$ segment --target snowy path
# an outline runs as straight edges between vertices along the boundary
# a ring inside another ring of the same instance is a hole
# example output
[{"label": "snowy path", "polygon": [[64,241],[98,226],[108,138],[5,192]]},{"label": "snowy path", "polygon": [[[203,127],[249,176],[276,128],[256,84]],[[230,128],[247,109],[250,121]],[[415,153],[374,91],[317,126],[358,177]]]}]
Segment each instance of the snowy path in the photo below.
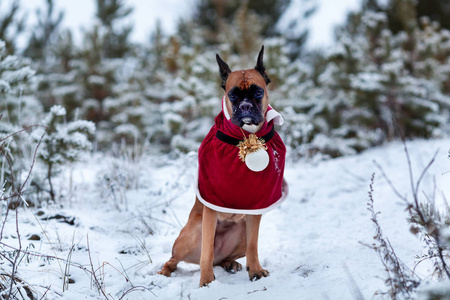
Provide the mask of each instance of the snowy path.
[{"label": "snowy path", "polygon": [[[260,231],[259,254],[262,265],[271,272],[269,277],[253,282],[249,282],[247,272],[229,274],[219,267],[214,268],[216,280],[207,288],[198,288],[199,266],[182,263],[170,279],[156,274],[170,255],[172,245],[186,219],[195,198],[191,184],[195,168],[195,156],[186,157],[157,168],[151,166],[162,163],[155,158],[140,162],[143,174],[139,189],[126,192],[128,211],[124,211],[124,203],[119,204],[123,211],[116,210],[111,203],[95,202],[98,192],[93,176],[106,162],[99,160],[76,170],[74,175],[80,188],[76,197],[85,197],[86,201],[71,204],[71,208],[53,210],[75,217],[77,226],[42,220],[48,238],[34,243],[35,251],[66,258],[73,243],[76,247],[70,260],[92,269],[91,262],[110,299],[119,299],[125,291],[135,286],[136,290],[126,295],[123,299],[356,299],[360,293],[365,299],[371,299],[377,290],[387,290],[383,282],[386,275],[377,253],[361,243],[371,244],[374,231],[366,206],[371,175],[375,172],[375,209],[381,212],[379,219],[385,234],[390,240],[399,257],[412,268],[415,255],[421,254],[422,246],[416,237],[409,233],[404,206],[393,193],[372,161],[376,159],[403,195],[410,192],[407,164],[401,143],[394,143],[359,155],[314,163],[287,163],[286,178],[290,185],[290,195],[283,205],[263,217]],[[436,161],[424,181],[424,191],[431,193],[434,175],[438,189],[450,196],[449,175],[450,161],[447,157],[450,140],[416,141],[408,144],[416,179],[436,151],[439,150]],[[53,259],[43,264],[42,260],[33,260],[19,267],[20,275],[33,285],[50,286],[53,291],[62,292],[61,269]],[[104,298],[93,286],[93,279],[88,272],[72,266],[69,273],[75,281],[64,294],[64,299],[80,299],[84,297]],[[37,227],[29,210],[22,215],[21,236],[36,233]],[[54,293],[48,293],[49,298],[60,298]],[[53,252],[48,241],[58,250]],[[239,261],[245,265],[245,257]]]}]

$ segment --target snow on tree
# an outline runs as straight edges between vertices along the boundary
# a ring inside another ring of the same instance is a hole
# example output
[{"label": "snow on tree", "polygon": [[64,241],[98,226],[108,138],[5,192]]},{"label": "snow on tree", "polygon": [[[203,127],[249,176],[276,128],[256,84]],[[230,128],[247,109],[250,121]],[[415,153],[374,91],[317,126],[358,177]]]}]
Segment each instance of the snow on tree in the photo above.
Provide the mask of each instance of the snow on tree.
[{"label": "snow on tree", "polygon": [[24,66],[22,62],[18,57],[11,55],[6,55],[6,45],[4,41],[0,41],[0,93],[3,94],[13,93],[14,92],[21,88],[21,84],[29,81],[29,79],[36,73],[28,66]]},{"label": "snow on tree", "polygon": [[218,85],[217,64],[215,60],[215,54],[212,50],[203,48],[199,43],[191,47],[180,47],[180,41],[175,37],[171,37],[165,44],[166,50],[162,56],[164,63],[157,72],[158,76],[146,90],[148,97],[155,109],[151,114],[155,117],[154,127],[147,127],[150,140],[160,145],[168,151],[168,146],[186,151],[196,150],[212,122],[214,116],[220,109],[220,90]]},{"label": "snow on tree", "polygon": [[[27,173],[33,160],[34,152],[38,150],[38,157],[46,166],[48,184],[39,183],[41,176],[31,176],[31,185],[27,192],[27,197],[33,198],[43,191],[49,191],[51,200],[55,200],[55,193],[52,187],[51,180],[54,175],[63,164],[77,161],[82,153],[91,149],[92,143],[88,140],[95,133],[95,125],[87,121],[62,122],[66,114],[66,110],[60,106],[55,106],[50,110],[50,114],[43,120],[43,106],[32,94],[35,87],[30,82],[35,73],[25,62],[24,60],[12,55],[5,56],[5,43],[0,40],[0,81],[2,88],[0,92],[0,99],[2,104],[0,111],[2,118],[0,122],[1,172],[2,186],[5,181],[5,187],[9,193],[14,193],[11,189],[14,181],[17,188],[22,183],[23,175]],[[44,199],[38,199],[39,203]]]},{"label": "snow on tree", "polygon": [[[69,30],[59,31],[59,26],[62,16],[62,12],[54,17],[53,1],[48,0],[47,5],[47,10],[45,15],[49,17],[44,20],[40,19],[25,53],[35,58],[39,69],[37,80],[38,97],[48,110],[54,105],[61,105],[65,108],[69,119],[86,119],[97,123],[97,137],[100,147],[110,143],[129,131],[122,127],[117,129],[117,136],[109,133],[114,130],[118,120],[127,121],[121,116],[113,116],[116,111],[111,107],[123,105],[127,107],[129,96],[121,96],[127,77],[120,74],[128,70],[126,58],[132,48],[128,39],[132,27],[119,25],[132,10],[124,5],[124,1],[113,1],[97,0],[96,24],[90,29],[84,32],[82,46],[76,45]],[[43,47],[36,47],[37,44],[45,44],[51,52],[44,52],[47,56],[43,57],[38,50]],[[121,99],[116,101],[116,97]]]},{"label": "snow on tree", "polygon": [[0,38],[5,44],[6,49],[6,53],[11,55],[15,52],[16,48],[16,40],[19,35],[24,31],[26,15],[18,16],[21,8],[19,0],[14,0],[11,6],[7,12],[2,3],[0,3]]},{"label": "snow on tree", "polygon": [[6,43],[0,40],[0,99],[2,103],[0,108],[1,122],[5,123],[6,122],[14,124],[20,128],[20,126],[30,126],[32,122],[37,119],[30,112],[30,110],[34,110],[34,114],[39,113],[42,109],[40,103],[33,97],[28,95],[28,91],[29,85],[35,73],[27,64],[27,62],[14,55],[6,55]]},{"label": "snow on tree", "polygon": [[[319,75],[316,92],[311,100],[315,99],[312,105],[305,105],[301,112],[309,117],[313,126],[312,137],[309,147],[332,156],[337,156],[361,151],[368,148],[403,136],[407,138],[422,137],[426,138],[447,135],[450,103],[448,96],[448,66],[450,57],[449,31],[442,29],[436,24],[430,24],[425,20],[420,24],[409,22],[411,18],[415,21],[414,6],[408,1],[398,1],[405,13],[405,30],[395,34],[388,28],[386,12],[362,11],[359,16],[352,19],[354,27],[341,30],[336,46],[328,51],[326,69]],[[312,103],[308,98],[306,102]]]},{"label": "snow on tree", "polygon": [[5,195],[11,195],[17,191],[12,190],[22,183],[22,175],[29,162],[28,158],[26,154],[30,151],[30,140],[28,132],[20,130],[29,126],[39,118],[39,114],[42,110],[41,104],[32,96],[28,96],[28,86],[33,77],[35,72],[28,66],[24,60],[12,55],[7,55],[6,46],[5,42],[0,40],[0,148],[0,184],[5,190]]},{"label": "snow on tree", "polygon": [[[32,184],[37,187],[40,191],[48,191],[51,200],[55,201],[56,194],[52,182],[56,174],[64,164],[78,161],[83,153],[92,149],[92,144],[88,139],[95,134],[95,124],[89,121],[79,120],[66,123],[63,118],[66,116],[66,110],[61,106],[57,105],[52,107],[49,113],[42,123],[43,126],[33,132],[33,137],[36,143],[40,143],[38,154],[38,158],[46,167],[46,177],[48,189],[44,186],[42,181],[37,176]],[[46,130],[46,134],[42,133]]]},{"label": "snow on tree", "polygon": [[54,16],[55,11],[54,0],[46,0],[46,10],[44,14],[41,9],[37,9],[36,13],[38,20],[38,24],[34,26],[26,48],[24,51],[24,56],[29,57],[36,61],[40,61],[40,68],[44,68],[48,66],[50,57],[52,54],[51,47],[55,42],[56,37],[57,39],[58,28],[63,20],[64,14],[61,10]]}]

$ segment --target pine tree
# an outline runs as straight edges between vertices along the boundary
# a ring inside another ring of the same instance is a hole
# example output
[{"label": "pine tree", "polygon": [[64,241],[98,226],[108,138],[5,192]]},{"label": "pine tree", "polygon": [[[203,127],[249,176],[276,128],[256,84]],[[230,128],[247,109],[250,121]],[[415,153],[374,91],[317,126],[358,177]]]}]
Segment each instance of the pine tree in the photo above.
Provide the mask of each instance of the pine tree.
[{"label": "pine tree", "polygon": [[61,105],[67,110],[67,114],[71,117],[75,117],[77,111],[80,107],[84,99],[84,92],[80,77],[78,70],[80,68],[81,62],[78,60],[79,52],[73,41],[71,30],[65,30],[59,33],[51,47],[53,54],[53,59],[45,65],[42,59],[35,62],[36,65],[40,68],[37,77],[36,88],[37,86],[37,95],[47,112],[53,105]]},{"label": "pine tree", "polygon": [[[184,45],[191,45],[192,35],[188,33],[194,28],[201,29],[194,32],[197,40],[199,34],[206,45],[216,45],[225,44],[229,42],[231,32],[226,33],[231,28],[242,27],[242,22],[247,23],[245,28],[254,29],[249,31],[243,30],[236,32],[245,38],[234,44],[231,49],[232,53],[236,53],[240,55],[250,55],[250,50],[257,51],[247,45],[256,38],[256,44],[259,39],[278,37],[284,38],[287,44],[290,59],[293,60],[301,55],[308,36],[308,31],[304,28],[299,30],[299,23],[308,18],[315,12],[315,6],[311,4],[309,0],[302,0],[302,7],[305,8],[303,12],[299,12],[300,17],[286,26],[288,28],[281,32],[278,25],[283,15],[290,7],[291,0],[248,0],[246,1],[202,0],[197,2],[194,11],[192,19],[187,21],[181,21],[179,25],[179,35],[182,39]],[[243,15],[248,17],[251,19],[243,19]],[[254,31],[256,25],[257,32]]]},{"label": "pine tree", "polygon": [[12,197],[23,182],[23,177],[21,175],[25,173],[29,167],[30,158],[27,154],[32,150],[32,144],[29,134],[31,125],[40,120],[40,112],[42,112],[42,107],[38,101],[31,95],[32,89],[29,84],[35,73],[27,64],[25,61],[13,55],[7,55],[6,43],[0,40],[0,102],[2,105],[0,107],[0,184],[3,194],[11,205]]},{"label": "pine tree", "polygon": [[40,102],[44,105],[44,109],[47,110],[58,102],[64,104],[53,96],[54,89],[58,87],[58,83],[62,80],[64,76],[54,76],[55,72],[61,73],[59,66],[59,53],[56,53],[57,48],[57,44],[60,40],[60,34],[59,29],[64,15],[62,11],[56,12],[53,0],[46,0],[44,10],[36,9],[37,22],[34,26],[26,46],[23,52],[24,56],[32,59],[33,68],[37,71],[36,82],[37,96]]},{"label": "pine tree", "polygon": [[133,8],[125,6],[125,1],[121,0],[97,0],[96,3],[97,8],[96,11],[96,16],[100,22],[104,33],[102,36],[101,53],[104,58],[123,58],[131,49],[129,38],[130,33],[131,33],[134,26],[130,25],[119,27],[118,23],[130,15]]},{"label": "pine tree", "polygon": [[50,44],[52,59],[45,64],[46,58],[35,54],[35,58],[45,67],[38,77],[39,98],[48,109],[54,105],[62,105],[66,110],[69,119],[85,119],[93,121],[98,125],[98,135],[100,146],[104,143],[110,143],[115,137],[107,132],[113,130],[114,110],[110,107],[120,105],[121,101],[116,101],[124,91],[120,88],[116,88],[127,79],[121,77],[123,73],[128,73],[128,67],[124,60],[131,56],[132,46],[129,39],[132,27],[120,25],[130,13],[132,9],[125,6],[124,1],[100,0],[96,2],[97,8],[96,15],[97,21],[91,29],[84,32],[83,43],[80,47],[74,44],[71,31],[67,30],[60,32],[58,26],[63,14],[53,17],[53,1],[48,0],[47,11],[46,15],[53,18],[41,20],[34,36],[30,41],[27,53],[33,53],[34,45],[45,43]]},{"label": "pine tree", "polygon": [[194,10],[193,20],[196,20],[198,26],[205,29],[205,40],[209,43],[216,44],[218,43],[217,38],[221,33],[223,24],[228,24],[234,21],[236,14],[244,7],[254,14],[258,15],[260,19],[264,20],[263,23],[260,34],[268,37],[276,35],[277,32],[275,26],[285,10],[290,5],[290,0],[284,0],[280,1],[272,0],[249,0],[244,2],[235,0],[231,1],[226,1],[200,0]]},{"label": "pine tree", "polygon": [[35,61],[40,61],[41,63],[40,67],[44,68],[49,64],[48,58],[51,53],[50,48],[54,43],[58,33],[58,28],[63,20],[64,14],[62,11],[58,12],[56,16],[54,16],[55,11],[54,2],[53,0],[46,0],[46,10],[44,14],[41,9],[37,9],[36,13],[38,20],[38,24],[33,27],[33,30],[27,46],[24,52],[24,56],[29,57]]},{"label": "pine tree", "polygon": [[181,47],[181,42],[176,36],[172,36],[165,43],[162,59],[164,63],[156,74],[158,74],[148,98],[155,110],[152,114],[154,118],[154,125],[147,130],[152,142],[162,145],[162,149],[168,150],[175,148],[184,151],[196,150],[204,136],[205,127],[212,125],[212,120],[220,105],[217,66],[214,52],[200,44],[196,44],[191,47]]},{"label": "pine tree", "polygon": [[3,120],[18,125],[26,125],[29,120],[24,120],[21,117],[21,112],[24,111],[24,106],[31,104],[32,100],[28,101],[27,92],[27,88],[30,81],[33,77],[35,73],[23,60],[13,55],[7,55],[6,43],[0,40],[0,99],[2,100],[2,104],[0,108],[0,112],[3,116]]},{"label": "pine tree", "polygon": [[15,53],[16,47],[16,40],[19,35],[23,32],[25,23],[26,16],[19,17],[20,4],[19,0],[15,0],[13,1],[9,11],[5,13],[6,9],[2,8],[2,4],[0,1],[0,38],[5,44],[7,54],[11,54]]},{"label": "pine tree", "polygon": [[44,128],[40,128],[32,133],[36,143],[41,142],[38,154],[38,158],[42,161],[46,168],[46,177],[48,189],[42,185],[40,177],[36,177],[32,184],[40,191],[48,191],[51,200],[56,201],[56,194],[52,183],[56,174],[65,163],[72,163],[79,160],[81,155],[85,152],[91,150],[92,144],[88,139],[95,134],[95,126],[92,122],[81,120],[70,122],[63,122],[66,115],[66,110],[62,107],[57,105],[52,107],[49,113],[42,123],[47,133],[43,135]]}]

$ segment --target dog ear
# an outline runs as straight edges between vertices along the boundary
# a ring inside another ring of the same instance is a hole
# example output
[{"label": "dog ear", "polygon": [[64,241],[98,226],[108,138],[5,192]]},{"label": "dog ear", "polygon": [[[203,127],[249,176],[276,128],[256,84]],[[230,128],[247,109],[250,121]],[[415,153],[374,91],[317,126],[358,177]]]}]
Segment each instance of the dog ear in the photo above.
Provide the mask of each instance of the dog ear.
[{"label": "dog ear", "polygon": [[271,81],[266,72],[265,71],[265,67],[263,63],[264,47],[264,45],[263,45],[260,51],[257,59],[257,63],[255,67],[255,68],[263,77],[266,83],[267,86]]},{"label": "dog ear", "polygon": [[221,76],[222,82],[221,81],[221,86],[225,91],[225,86],[228,76],[231,72],[231,71],[227,63],[221,59],[219,55],[217,53],[216,55],[216,59],[219,66],[220,78]]}]

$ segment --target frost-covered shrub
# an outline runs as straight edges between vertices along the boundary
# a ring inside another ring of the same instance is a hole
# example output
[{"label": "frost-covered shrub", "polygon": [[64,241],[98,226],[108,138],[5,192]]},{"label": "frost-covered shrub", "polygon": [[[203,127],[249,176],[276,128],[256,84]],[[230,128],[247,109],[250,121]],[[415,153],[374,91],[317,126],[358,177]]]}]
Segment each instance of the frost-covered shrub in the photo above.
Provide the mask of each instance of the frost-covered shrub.
[{"label": "frost-covered shrub", "polygon": [[[442,194],[445,205],[440,207],[436,206],[437,194],[435,189],[429,197],[422,189],[421,183],[435,159],[437,152],[421,173],[419,179],[415,183],[411,165],[411,160],[405,144],[405,152],[409,166],[409,176],[412,184],[410,193],[403,193],[397,190],[395,186],[379,166],[383,176],[389,183],[393,191],[404,205],[410,227],[409,231],[423,242],[424,249],[422,254],[411,271],[397,256],[390,242],[383,234],[377,218],[377,213],[374,209],[373,187],[375,175],[372,176],[369,193],[368,209],[371,213],[371,220],[375,226],[376,232],[374,238],[375,242],[370,247],[376,251],[387,273],[387,278],[385,282],[389,289],[388,294],[393,300],[401,295],[409,299],[417,292],[421,299],[450,299],[450,291],[448,284],[450,280],[450,208],[446,202],[446,195]],[[414,271],[418,265],[425,262],[429,262],[428,274],[420,278]]]},{"label": "frost-covered shrub", "polygon": [[34,129],[33,122],[40,119],[42,110],[42,106],[33,96],[29,96],[29,84],[35,72],[29,68],[24,60],[12,55],[6,55],[5,43],[0,40],[0,147],[0,185],[3,189],[5,197],[10,202],[13,196],[21,186],[24,181],[32,160],[32,154],[35,147],[29,135],[30,132]]},{"label": "frost-covered shrub", "polygon": [[20,174],[23,169],[22,161],[18,158],[21,152],[20,145],[20,140],[26,133],[23,135],[19,135],[16,137],[13,136],[15,132],[19,132],[21,128],[5,122],[0,121],[0,163],[1,167],[0,172],[0,186],[9,194],[11,193],[11,189],[13,185],[13,180],[20,180]]},{"label": "frost-covered shrub", "polygon": [[[52,200],[55,200],[55,194],[52,182],[53,178],[62,166],[67,163],[71,163],[80,159],[81,155],[87,151],[91,150],[92,144],[88,139],[95,134],[95,126],[93,122],[81,120],[69,122],[63,122],[66,115],[66,110],[61,106],[57,106],[52,107],[48,115],[44,120],[42,125],[46,128],[46,134],[42,136],[44,129],[42,128],[34,131],[33,136],[36,142],[40,142],[38,157],[45,166],[46,170],[46,179],[49,186],[49,193]],[[42,182],[35,180],[34,185],[41,190],[48,190],[42,186]]]},{"label": "frost-covered shrub", "polygon": [[15,56],[11,55],[6,55],[6,47],[4,41],[0,40],[0,94],[4,94],[18,92],[23,85],[27,83],[34,75],[36,73],[28,66],[24,65],[22,60]]},{"label": "frost-covered shrub", "polygon": [[33,113],[36,117],[42,109],[40,104],[33,97],[27,96],[26,90],[30,81],[33,77],[35,73],[25,62],[24,60],[12,55],[6,55],[5,41],[0,40],[0,100],[2,104],[0,107],[0,115],[3,115],[1,122],[8,122],[25,126],[30,125],[30,119],[33,120]]}]

